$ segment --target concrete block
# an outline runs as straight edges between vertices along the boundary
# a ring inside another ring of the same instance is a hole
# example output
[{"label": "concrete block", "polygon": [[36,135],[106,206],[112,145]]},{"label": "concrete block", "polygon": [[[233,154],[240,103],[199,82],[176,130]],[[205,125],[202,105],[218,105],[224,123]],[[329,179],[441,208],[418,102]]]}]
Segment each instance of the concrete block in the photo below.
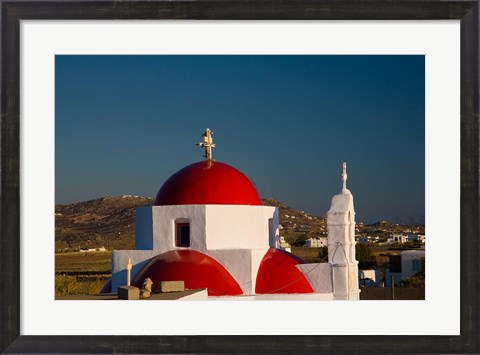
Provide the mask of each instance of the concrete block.
[{"label": "concrete block", "polygon": [[140,293],[139,288],[132,286],[121,286],[119,287],[118,288],[118,298],[124,300],[139,300],[139,297]]},{"label": "concrete block", "polygon": [[184,281],[162,281],[160,282],[159,283],[159,291],[160,293],[171,292],[178,292],[183,291],[185,290]]}]

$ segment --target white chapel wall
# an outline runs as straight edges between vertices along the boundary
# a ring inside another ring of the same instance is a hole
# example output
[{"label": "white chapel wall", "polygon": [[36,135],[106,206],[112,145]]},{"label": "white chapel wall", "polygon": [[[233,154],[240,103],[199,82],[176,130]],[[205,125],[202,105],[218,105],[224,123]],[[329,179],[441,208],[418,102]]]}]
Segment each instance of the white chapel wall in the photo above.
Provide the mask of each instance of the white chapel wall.
[{"label": "white chapel wall", "polygon": [[205,235],[206,209],[205,205],[173,205],[171,206],[152,206],[153,216],[153,247],[159,254],[170,250],[185,249],[181,247],[177,247],[175,241],[175,221],[188,221],[190,224],[190,245],[189,249],[193,249],[202,252],[206,251]]},{"label": "white chapel wall", "polygon": [[269,223],[269,219],[273,219],[273,228],[278,230],[278,215],[275,216],[276,207],[266,206],[225,205],[206,205],[206,223],[207,249],[261,249],[268,248],[270,240]]}]

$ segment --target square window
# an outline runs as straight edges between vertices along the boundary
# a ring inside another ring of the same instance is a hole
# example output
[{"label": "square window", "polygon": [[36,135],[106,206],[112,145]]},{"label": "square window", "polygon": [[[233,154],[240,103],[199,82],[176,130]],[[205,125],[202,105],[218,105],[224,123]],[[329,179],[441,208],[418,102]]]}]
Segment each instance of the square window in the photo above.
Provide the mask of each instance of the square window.
[{"label": "square window", "polygon": [[188,223],[177,223],[176,226],[176,246],[179,247],[189,247],[190,245],[190,224]]}]

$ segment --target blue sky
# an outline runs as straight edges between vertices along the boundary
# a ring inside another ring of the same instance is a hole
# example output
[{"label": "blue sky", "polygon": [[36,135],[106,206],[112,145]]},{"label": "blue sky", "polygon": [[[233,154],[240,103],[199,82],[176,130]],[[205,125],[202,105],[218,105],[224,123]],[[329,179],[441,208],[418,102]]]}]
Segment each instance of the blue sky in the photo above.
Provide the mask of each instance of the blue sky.
[{"label": "blue sky", "polygon": [[324,216],[329,208],[332,196],[341,190],[341,163],[346,160],[348,168],[348,187],[354,195],[357,221],[372,222],[382,219],[390,220],[415,215],[424,222],[425,111],[424,56],[418,56],[150,56],[61,56],[55,59],[56,141],[56,203],[69,203],[111,195],[133,194],[153,197],[166,179],[182,167],[202,159],[203,150],[195,146],[207,126],[214,131],[214,158],[242,170],[255,183],[261,197],[272,197],[294,208]]}]

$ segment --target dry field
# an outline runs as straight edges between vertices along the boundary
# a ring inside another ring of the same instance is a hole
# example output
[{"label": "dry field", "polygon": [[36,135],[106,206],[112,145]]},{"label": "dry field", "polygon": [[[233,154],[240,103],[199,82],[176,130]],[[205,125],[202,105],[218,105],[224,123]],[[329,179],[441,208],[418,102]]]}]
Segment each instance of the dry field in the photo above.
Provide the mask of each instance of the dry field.
[{"label": "dry field", "polygon": [[[111,276],[111,264],[112,252],[89,252],[59,253],[55,255],[55,292],[56,296],[76,294],[93,294],[98,293]],[[319,257],[320,248],[310,248],[292,247],[292,253],[310,263],[319,262],[326,262]],[[388,263],[388,254],[397,254],[402,250],[392,250],[385,247],[373,246],[372,253],[375,257],[378,265]],[[367,290],[362,294],[362,299],[391,299],[391,294],[385,295],[386,290]],[[422,299],[423,294],[417,294],[420,290],[413,290],[411,295],[405,290],[398,290],[397,299]]]},{"label": "dry field", "polygon": [[70,274],[74,273],[81,274],[110,274],[111,270],[111,264],[112,254],[111,250],[106,252],[91,252],[59,253],[55,255],[55,267],[56,273],[65,273]]},{"label": "dry field", "polygon": [[93,294],[98,293],[111,276],[111,264],[112,252],[99,252],[79,253],[60,253],[55,255],[55,296],[75,294]]},{"label": "dry field", "polygon": [[312,263],[325,262],[328,260],[323,260],[323,259],[319,257],[320,249],[322,248],[310,248],[296,247],[292,247],[292,254],[293,254],[304,260],[308,263]]}]

